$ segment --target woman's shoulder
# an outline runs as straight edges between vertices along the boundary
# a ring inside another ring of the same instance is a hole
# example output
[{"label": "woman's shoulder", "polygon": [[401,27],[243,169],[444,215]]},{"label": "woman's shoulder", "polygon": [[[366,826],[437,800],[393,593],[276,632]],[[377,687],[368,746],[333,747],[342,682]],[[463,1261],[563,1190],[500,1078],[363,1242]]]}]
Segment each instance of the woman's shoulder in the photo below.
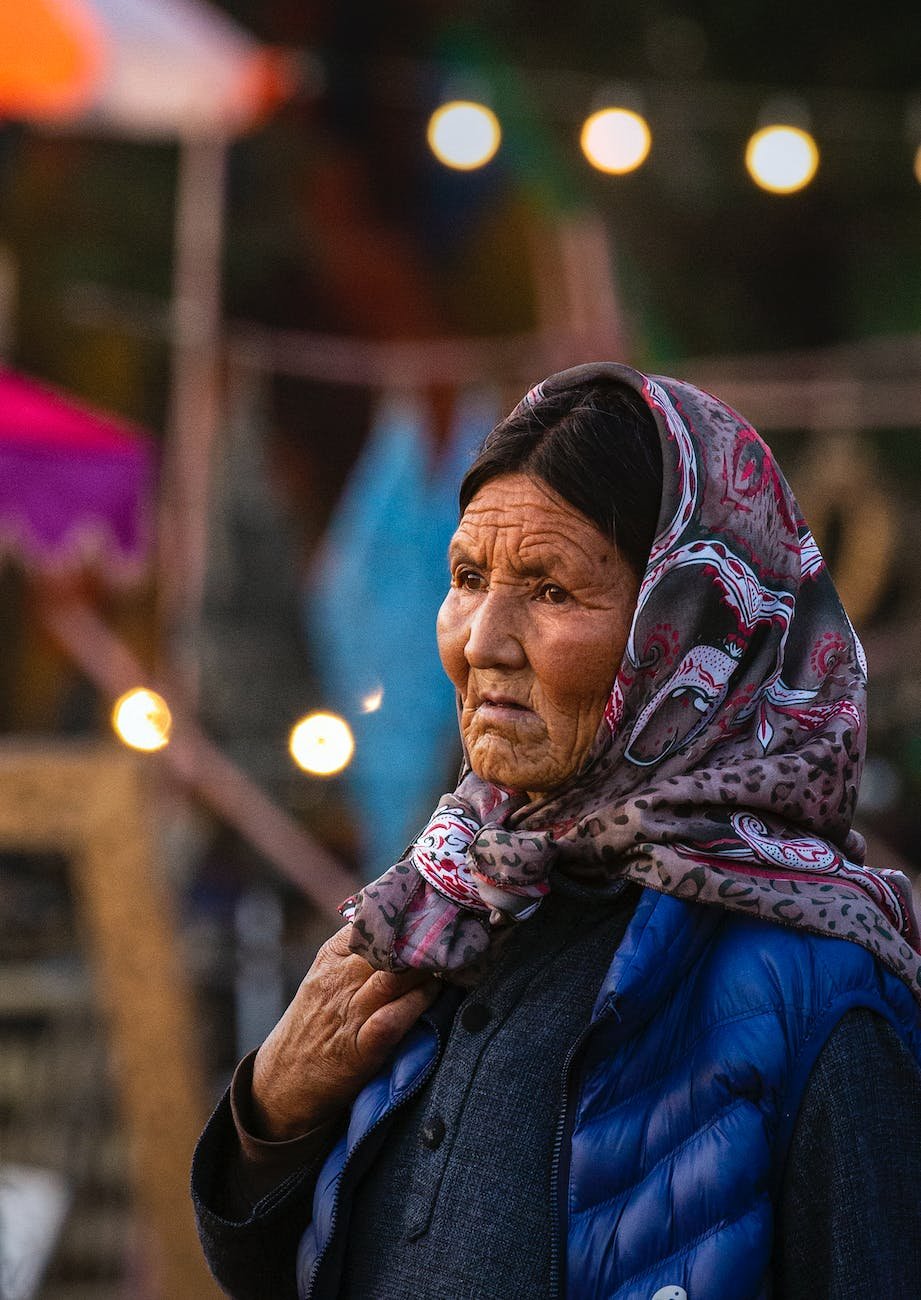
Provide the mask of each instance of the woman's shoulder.
[{"label": "woman's shoulder", "polygon": [[[775,1270],[780,1293],[792,1300],[820,1294],[915,1295],[921,1270],[921,1239],[916,1189],[921,1138],[921,1070],[889,1022],[863,1007],[847,1012],[828,1039],[809,1078],[797,1116],[779,1202]],[[868,1249],[868,1237],[859,1225],[872,1225],[872,1247]]]},{"label": "woman's shoulder", "polygon": [[715,919],[713,905],[688,904],[686,924],[703,935],[692,970],[687,971],[695,986],[694,1002],[722,1019],[769,1014],[799,1021],[804,1032],[816,1031],[824,1024],[826,1035],[849,1009],[862,1007],[881,1015],[909,1045],[915,1058],[921,1059],[921,1009],[906,982],[888,969],[872,951],[848,938],[814,933],[791,922],[775,921],[722,908]]}]

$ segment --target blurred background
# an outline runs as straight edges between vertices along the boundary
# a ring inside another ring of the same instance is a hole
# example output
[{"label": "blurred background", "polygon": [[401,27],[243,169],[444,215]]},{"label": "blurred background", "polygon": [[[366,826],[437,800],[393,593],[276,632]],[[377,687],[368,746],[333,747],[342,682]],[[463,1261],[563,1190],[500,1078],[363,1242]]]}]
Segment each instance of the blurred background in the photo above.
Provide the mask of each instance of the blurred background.
[{"label": "blurred background", "polygon": [[459,759],[452,694],[439,669],[433,635],[460,475],[484,432],[541,375],[579,361],[608,357],[695,381],[744,411],[778,452],[830,564],[871,661],[871,744],[858,819],[875,863],[919,872],[921,827],[921,386],[921,25],[907,0],[874,10],[662,0],[632,7],[600,3],[266,0],[32,0],[0,9],[0,1243],[0,1300],[183,1300],[217,1294],[200,1264],[185,1192],[191,1143],[239,1057],[263,1039],[337,918],[336,903],[394,859],[454,777]]}]

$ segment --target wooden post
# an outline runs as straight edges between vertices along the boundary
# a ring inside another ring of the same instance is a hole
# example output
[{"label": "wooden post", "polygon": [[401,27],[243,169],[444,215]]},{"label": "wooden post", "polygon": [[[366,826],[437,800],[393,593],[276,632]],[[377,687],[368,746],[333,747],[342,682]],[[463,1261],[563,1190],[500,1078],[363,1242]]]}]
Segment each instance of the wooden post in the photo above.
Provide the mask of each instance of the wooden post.
[{"label": "wooden post", "polygon": [[171,377],[169,426],[162,478],[158,584],[163,650],[170,674],[177,679],[190,706],[197,700],[199,666],[196,637],[205,572],[208,504],[213,454],[221,416],[218,364],[221,339],[221,275],[228,141],[218,136],[180,139],[177,176],[171,333]]},{"label": "wooden post", "polygon": [[133,1180],[140,1223],[153,1242],[157,1293],[164,1300],[208,1300],[221,1294],[206,1269],[197,1239],[188,1192],[188,1172],[193,1146],[206,1114],[205,1091],[195,1033],[193,1009],[181,967],[169,890],[156,867],[143,783],[143,761],[110,745],[56,742],[0,744],[0,846],[11,849],[63,852],[69,860],[80,913],[87,937],[98,1000],[107,1025],[116,1083],[133,1157]]}]

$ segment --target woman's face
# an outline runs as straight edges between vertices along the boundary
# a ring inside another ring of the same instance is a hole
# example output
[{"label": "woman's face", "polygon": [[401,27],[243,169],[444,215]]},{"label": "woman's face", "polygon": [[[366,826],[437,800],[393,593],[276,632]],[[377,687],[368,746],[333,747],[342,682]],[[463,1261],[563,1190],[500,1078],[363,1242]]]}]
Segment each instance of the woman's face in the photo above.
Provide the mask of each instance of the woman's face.
[{"label": "woman's face", "polygon": [[581,766],[592,744],[623,655],[638,592],[638,579],[627,562],[590,520],[538,479],[512,472],[490,481],[470,501],[449,547],[451,587],[441,607],[437,624],[440,658],[462,699],[461,728],[473,770],[486,781],[538,795],[557,787]]}]

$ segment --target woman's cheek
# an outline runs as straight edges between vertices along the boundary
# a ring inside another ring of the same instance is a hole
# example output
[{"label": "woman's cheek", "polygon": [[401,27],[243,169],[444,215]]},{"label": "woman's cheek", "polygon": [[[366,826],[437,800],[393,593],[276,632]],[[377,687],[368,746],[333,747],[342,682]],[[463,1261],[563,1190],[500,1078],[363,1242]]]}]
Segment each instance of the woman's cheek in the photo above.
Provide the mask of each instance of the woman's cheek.
[{"label": "woman's cheek", "polygon": [[540,665],[535,671],[549,707],[570,720],[592,729],[591,719],[599,720],[617,673],[622,658],[622,645],[603,622],[601,627],[592,625],[567,628],[563,636],[544,636],[539,649]]},{"label": "woman's cheek", "polygon": [[459,688],[465,679],[464,639],[462,613],[459,604],[457,591],[452,588],[448,592],[440,607],[436,621],[436,636],[439,653],[444,671],[449,678]]}]

